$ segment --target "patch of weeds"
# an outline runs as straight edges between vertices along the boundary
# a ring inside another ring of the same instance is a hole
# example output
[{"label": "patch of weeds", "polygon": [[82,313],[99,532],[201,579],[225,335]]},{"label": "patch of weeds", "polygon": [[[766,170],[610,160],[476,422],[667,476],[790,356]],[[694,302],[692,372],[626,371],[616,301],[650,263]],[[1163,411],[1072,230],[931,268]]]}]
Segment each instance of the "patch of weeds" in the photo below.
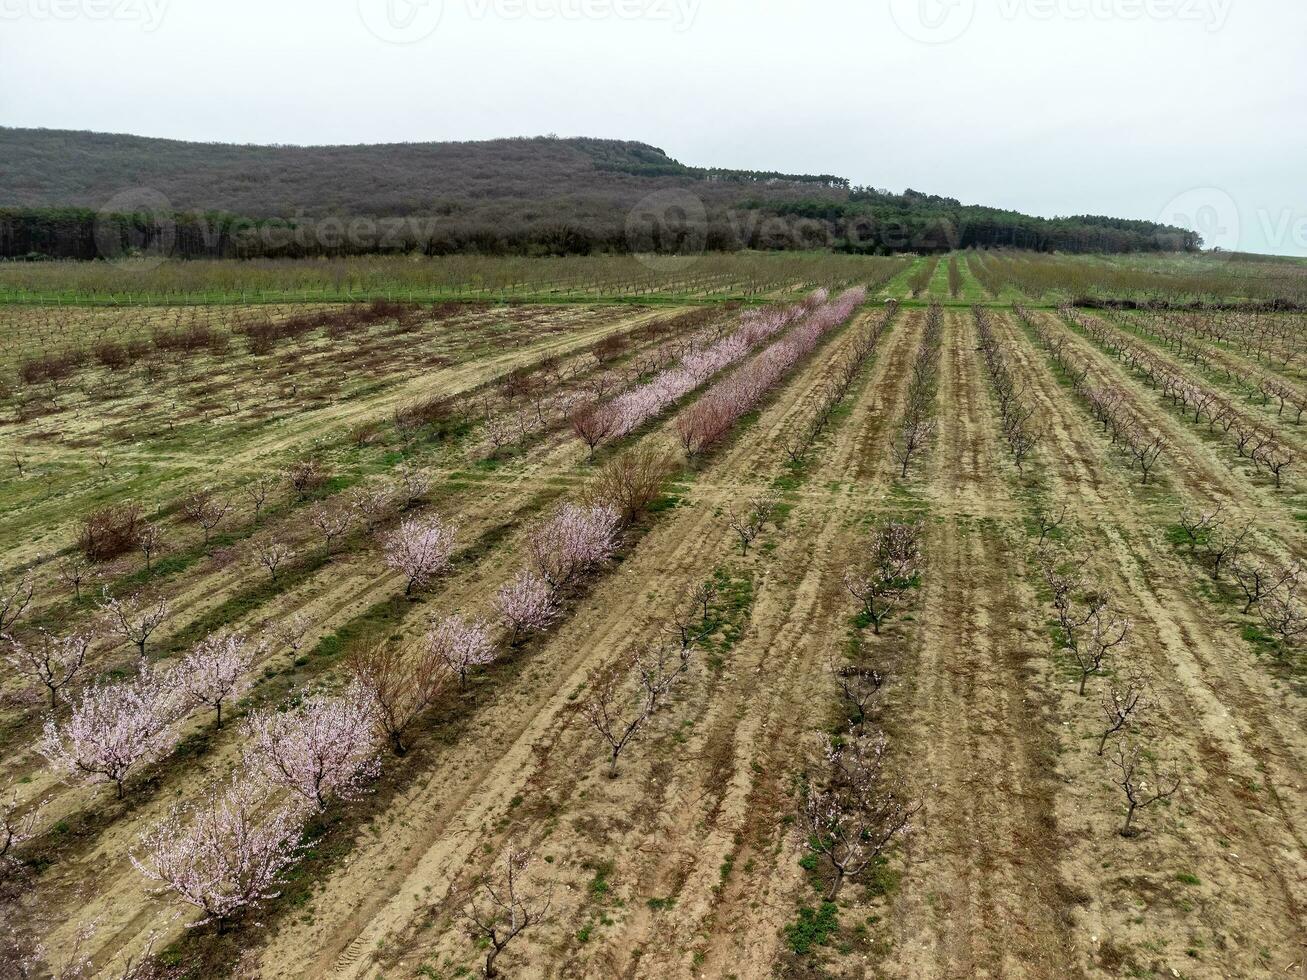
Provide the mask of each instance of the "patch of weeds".
[{"label": "patch of weeds", "polygon": [[657,912],[669,910],[675,906],[675,897],[662,898],[652,897],[647,900],[647,905],[650,910]]},{"label": "patch of weeds", "polygon": [[796,954],[807,955],[816,946],[828,945],[831,937],[839,928],[837,905],[830,901],[823,901],[819,909],[815,910],[809,906],[804,906],[799,909],[797,920],[784,928],[787,943]]},{"label": "patch of weeds", "polygon": [[614,867],[612,860],[585,865],[588,869],[593,871],[593,876],[587,886],[587,891],[591,899],[597,902],[602,902],[608,895],[611,889],[609,878],[613,871]]}]

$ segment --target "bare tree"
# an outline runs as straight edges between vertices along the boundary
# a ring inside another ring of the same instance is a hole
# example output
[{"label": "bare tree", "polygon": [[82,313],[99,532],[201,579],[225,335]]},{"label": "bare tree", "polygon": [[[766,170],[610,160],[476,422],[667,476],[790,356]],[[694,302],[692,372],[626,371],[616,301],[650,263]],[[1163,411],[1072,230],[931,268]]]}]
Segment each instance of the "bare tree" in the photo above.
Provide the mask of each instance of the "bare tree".
[{"label": "bare tree", "polygon": [[885,681],[885,676],[872,668],[856,664],[842,663],[832,660],[830,670],[840,691],[842,700],[853,724],[860,727],[867,720],[870,707],[880,693]]},{"label": "bare tree", "polygon": [[1223,504],[1213,511],[1207,512],[1195,512],[1186,508],[1180,515],[1180,526],[1187,536],[1190,553],[1194,553],[1199,545],[1206,545],[1211,535],[1220,524],[1220,516],[1223,509]]},{"label": "bare tree", "polygon": [[548,914],[552,897],[552,890],[542,891],[530,887],[526,879],[531,861],[531,853],[510,843],[499,870],[483,877],[469,895],[463,911],[473,937],[486,941],[487,947],[484,974],[488,979],[500,976],[495,962],[508,944],[525,930],[540,923]]},{"label": "bare tree", "polygon": [[102,607],[108,628],[136,646],[140,657],[145,658],[147,640],[164,621],[169,611],[169,604],[165,598],[147,599],[137,595],[124,601],[110,596],[106,588],[103,592]]},{"label": "bare tree", "polygon": [[1112,610],[1109,596],[1105,593],[1091,593],[1085,597],[1084,610],[1077,613],[1073,606],[1059,612],[1059,624],[1063,630],[1064,649],[1072,655],[1080,671],[1079,695],[1084,696],[1088,677],[1102,673],[1109,655],[1129,642],[1132,626],[1130,620],[1117,614]]},{"label": "bare tree", "polygon": [[596,449],[617,427],[618,417],[617,413],[604,404],[597,402],[586,402],[576,407],[569,413],[568,420],[574,434],[585,443],[589,451],[588,460],[593,461]]},{"label": "bare tree", "polygon": [[270,474],[261,474],[250,479],[241,488],[243,493],[249,500],[253,509],[255,524],[260,521],[262,509],[281,481],[277,476]]},{"label": "bare tree", "polygon": [[1116,770],[1115,781],[1125,794],[1128,806],[1120,836],[1129,838],[1135,835],[1132,825],[1136,811],[1162,801],[1169,800],[1178,790],[1181,784],[1181,778],[1177,770],[1163,774],[1154,766],[1145,772],[1141,749],[1138,745],[1124,741],[1118,744],[1112,762]]},{"label": "bare tree", "polygon": [[648,651],[637,651],[620,663],[609,668],[591,671],[587,684],[588,692],[581,709],[609,748],[609,776],[616,777],[618,757],[653,715],[679,675],[679,671],[671,669],[669,656],[665,648],[657,647]]},{"label": "bare tree", "polygon": [[901,466],[900,474],[903,479],[907,478],[912,461],[930,442],[938,426],[934,419],[923,417],[910,417],[905,419],[900,429],[898,437],[891,443],[891,450],[894,458]]},{"label": "bare tree", "polygon": [[1038,544],[1038,548],[1043,548],[1051,534],[1060,529],[1067,519],[1069,511],[1069,506],[1066,501],[1062,501],[1056,505],[1051,507],[1040,506],[1037,510],[1035,516],[1040,534]]},{"label": "bare tree", "polygon": [[1291,567],[1276,573],[1266,566],[1254,560],[1240,556],[1230,566],[1236,582],[1245,595],[1246,603],[1243,611],[1246,616],[1267,597],[1275,593],[1295,576],[1295,570]]},{"label": "bare tree", "polygon": [[1286,643],[1292,643],[1307,632],[1307,607],[1299,596],[1302,569],[1295,565],[1283,578],[1275,591],[1265,597],[1259,608],[1263,622],[1267,629]]},{"label": "bare tree", "polygon": [[300,501],[306,500],[325,483],[327,476],[325,468],[319,460],[313,457],[307,457],[297,461],[291,465],[287,475],[289,483]]},{"label": "bare tree", "polygon": [[145,559],[145,570],[148,575],[151,571],[153,558],[164,548],[164,531],[158,524],[146,524],[141,527],[137,541],[137,546]]},{"label": "bare tree", "polygon": [[689,595],[689,600],[702,610],[702,617],[706,624],[710,620],[712,603],[715,601],[720,590],[717,581],[713,579],[708,579],[694,586]]},{"label": "bare tree", "polygon": [[676,467],[670,455],[655,445],[643,444],[618,455],[600,468],[587,486],[583,502],[590,505],[610,505],[618,510],[623,527],[628,527],[637,521],[661,495]]},{"label": "bare tree", "polygon": [[1102,699],[1102,707],[1108,726],[1101,736],[1097,755],[1103,756],[1108,739],[1115,734],[1131,729],[1152,703],[1146,676],[1139,670],[1133,669],[1111,679]]},{"label": "bare tree", "polygon": [[772,518],[779,500],[774,494],[768,493],[751,498],[742,512],[731,510],[728,514],[728,525],[737,535],[741,541],[742,555],[747,555],[750,545],[765,528],[767,524]]},{"label": "bare tree", "polygon": [[1251,524],[1244,527],[1231,535],[1225,536],[1214,533],[1210,534],[1205,544],[1206,553],[1212,565],[1212,575],[1214,580],[1220,581],[1222,569],[1229,563],[1234,563],[1245,551],[1246,543],[1252,532]]},{"label": "bare tree", "polygon": [[60,578],[64,583],[73,589],[76,601],[81,599],[81,588],[83,583],[91,574],[91,568],[81,555],[73,553],[61,559],[57,566],[57,571]]},{"label": "bare tree", "polygon": [[87,657],[97,637],[93,631],[74,632],[63,635],[57,635],[39,627],[35,636],[22,641],[6,635],[2,638],[11,651],[6,658],[12,666],[35,679],[48,690],[51,710],[58,708],[61,692],[76,682],[84,671]]},{"label": "bare tree", "polygon": [[446,662],[425,647],[414,654],[409,654],[382,636],[372,636],[355,643],[347,658],[347,669],[354,680],[370,697],[376,729],[388,739],[395,755],[402,756],[408,751],[407,731],[419,715],[434,703],[450,682],[452,675]]},{"label": "bare tree", "polygon": [[225,517],[232,505],[230,499],[215,496],[211,490],[205,489],[189,496],[182,503],[182,511],[203,529],[205,546],[209,543],[211,533]]},{"label": "bare tree", "polygon": [[8,586],[0,588],[0,633],[4,633],[11,629],[24,612],[31,601],[34,593],[34,581],[30,574],[24,574]]},{"label": "bare tree", "polygon": [[861,566],[845,572],[844,581],[846,589],[863,604],[863,611],[873,626],[874,632],[879,634],[883,623],[903,599],[921,575],[921,544],[922,524],[890,521],[876,530],[872,539],[869,554]]}]

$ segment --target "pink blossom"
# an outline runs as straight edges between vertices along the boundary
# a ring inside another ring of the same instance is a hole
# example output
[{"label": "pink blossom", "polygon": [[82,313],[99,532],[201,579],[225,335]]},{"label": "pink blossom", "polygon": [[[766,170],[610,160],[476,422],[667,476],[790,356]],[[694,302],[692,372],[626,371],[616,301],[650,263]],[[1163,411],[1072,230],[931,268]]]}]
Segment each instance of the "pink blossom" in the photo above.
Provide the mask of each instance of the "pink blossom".
[{"label": "pink blossom", "polygon": [[246,767],[259,774],[271,784],[291,791],[315,808],[322,809],[332,795],[348,800],[361,794],[363,784],[379,775],[380,770],[370,699],[360,688],[350,687],[341,697],[318,693],[283,711],[264,711],[252,713],[245,723],[250,744],[245,754]]},{"label": "pink blossom", "polygon": [[277,896],[282,873],[298,859],[304,808],[285,803],[268,805],[253,782],[240,773],[224,789],[208,792],[198,804],[173,806],[163,820],[139,839],[139,852],[128,855],[134,866],[146,877],[163,885],[161,891],[170,892],[201,911],[204,917],[190,926],[224,921],[246,909],[254,909]]},{"label": "pink blossom", "polygon": [[515,643],[526,634],[546,632],[557,619],[560,613],[552,592],[544,580],[528,569],[522,569],[514,580],[499,588],[494,604],[510,633],[510,643]]},{"label": "pink blossom", "polygon": [[734,423],[753,408],[801,359],[813,351],[824,335],[847,320],[866,299],[865,289],[846,290],[836,301],[813,307],[805,320],[786,337],[767,348],[722,381],[686,410],[677,421],[677,430],[688,454],[697,454],[723,437]]},{"label": "pink blossom", "polygon": [[398,528],[386,537],[384,561],[387,566],[405,575],[407,579],[405,594],[410,595],[414,586],[423,586],[433,577],[445,571],[450,567],[456,532],[455,526],[444,523],[439,517],[405,519]]},{"label": "pink blossom", "polygon": [[621,517],[615,509],[606,505],[584,506],[566,502],[552,518],[532,531],[528,538],[528,549],[538,572],[552,588],[556,591],[578,576],[607,561],[616,549]]},{"label": "pink blossom", "polygon": [[179,715],[176,693],[165,678],[152,671],[143,671],[136,679],[126,682],[93,685],[87,689],[62,725],[51,717],[46,723],[36,749],[55,766],[90,783],[111,782],[115,784],[118,798],[122,799],[125,780],[134,767],[167,756],[175,746],[179,736],[173,723]]},{"label": "pink blossom", "polygon": [[240,634],[218,634],[209,637],[196,645],[173,671],[175,682],[188,707],[203,705],[215,709],[217,728],[222,726],[222,708],[225,701],[239,699],[250,687],[249,674],[256,652]]},{"label": "pink blossom", "polygon": [[466,621],[462,617],[455,615],[443,619],[427,633],[426,642],[430,653],[446,664],[449,669],[459,674],[460,682],[465,684],[468,670],[475,666],[481,666],[494,662],[497,652],[485,620]]}]

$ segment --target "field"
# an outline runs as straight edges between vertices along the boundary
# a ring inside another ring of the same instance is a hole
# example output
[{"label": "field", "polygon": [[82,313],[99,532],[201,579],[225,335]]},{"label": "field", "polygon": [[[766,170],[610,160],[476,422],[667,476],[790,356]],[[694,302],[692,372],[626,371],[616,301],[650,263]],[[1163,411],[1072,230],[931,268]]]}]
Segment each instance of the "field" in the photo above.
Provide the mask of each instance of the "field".
[{"label": "field", "polygon": [[1307,467],[1307,266],[1239,257],[1062,257],[976,252],[929,257],[709,256],[667,270],[628,259],[176,263],[153,269],[50,263],[0,266],[0,550],[0,654],[0,977],[1263,977],[1307,975]]}]

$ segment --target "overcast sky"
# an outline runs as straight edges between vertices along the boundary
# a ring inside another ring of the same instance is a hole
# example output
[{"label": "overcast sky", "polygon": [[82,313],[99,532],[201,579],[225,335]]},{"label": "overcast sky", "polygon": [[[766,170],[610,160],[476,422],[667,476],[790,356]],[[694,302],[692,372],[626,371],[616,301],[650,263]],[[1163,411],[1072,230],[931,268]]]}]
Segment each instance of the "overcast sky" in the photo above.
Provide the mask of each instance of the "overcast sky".
[{"label": "overcast sky", "polygon": [[476,139],[549,133],[633,139],[653,143],[687,164],[841,174],[860,184],[923,190],[1043,215],[1097,213],[1165,220],[1197,227],[1212,245],[1307,255],[1307,4],[1300,0],[442,0],[0,0],[0,123],[228,142],[339,143]]}]

